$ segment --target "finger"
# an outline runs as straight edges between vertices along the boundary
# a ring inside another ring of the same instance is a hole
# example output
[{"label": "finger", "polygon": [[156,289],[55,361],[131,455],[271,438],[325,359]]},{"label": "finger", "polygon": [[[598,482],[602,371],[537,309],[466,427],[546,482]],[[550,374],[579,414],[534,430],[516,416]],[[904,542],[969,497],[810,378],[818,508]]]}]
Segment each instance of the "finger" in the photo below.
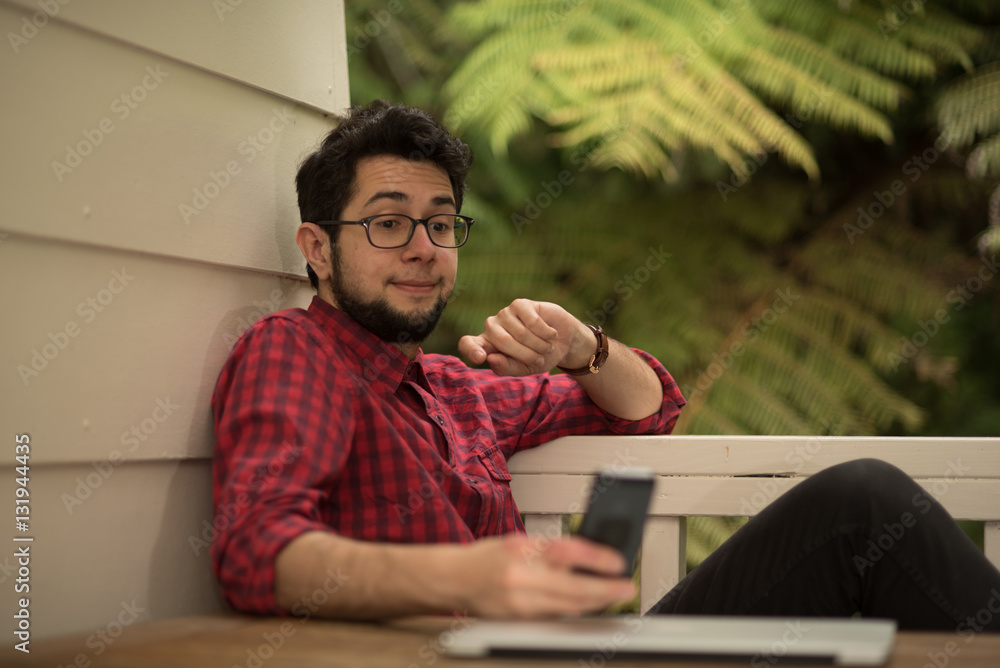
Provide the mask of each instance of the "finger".
[{"label": "finger", "polygon": [[537,370],[529,368],[519,361],[500,353],[492,353],[487,356],[487,362],[493,372],[498,375],[503,376],[523,376],[537,373]]},{"label": "finger", "polygon": [[487,321],[487,335],[491,333],[497,335],[500,341],[505,341],[504,332],[513,341],[529,349],[539,355],[546,355],[553,352],[553,342],[537,334],[530,328],[510,309],[505,309]]},{"label": "finger", "polygon": [[537,352],[544,355],[552,352],[554,340],[558,337],[558,330],[548,325],[540,315],[535,307],[534,303],[526,300],[517,300],[509,307],[497,314],[497,319],[517,340],[530,347]]},{"label": "finger", "polygon": [[[541,543],[538,536],[524,535],[510,535],[496,539],[486,539],[478,545],[485,549],[499,548],[500,561],[496,570],[501,574],[502,586],[490,588],[490,593],[499,595],[480,610],[480,614],[528,619],[564,615],[577,615],[606,608],[614,603],[635,597],[635,586],[628,578],[607,578],[576,574],[570,571],[568,565],[591,555],[593,551],[602,552],[602,546],[572,539],[545,540]],[[555,546],[552,559],[546,556]],[[576,557],[566,556],[572,552],[579,552]],[[478,600],[490,599],[486,595]]]},{"label": "finger", "polygon": [[489,319],[483,337],[494,346],[497,352],[512,359],[522,365],[531,372],[539,372],[544,370],[545,362],[544,352],[539,352],[524,344],[514,336],[504,327],[491,319]]},{"label": "finger", "polygon": [[524,299],[519,299],[512,303],[510,307],[512,311],[524,325],[525,327],[539,338],[545,341],[551,341],[557,338],[559,333],[557,329],[549,324],[542,316],[540,312],[540,304]]},{"label": "finger", "polygon": [[613,579],[561,572],[548,572],[535,583],[535,588],[527,589],[524,593],[535,597],[538,601],[537,607],[549,614],[576,615],[603,609],[615,603],[631,599],[636,595],[636,586],[630,579],[622,578]]},{"label": "finger", "polygon": [[608,546],[600,544],[578,536],[574,536],[564,540],[554,541],[548,550],[543,555],[546,560],[554,566],[563,568],[567,570],[580,569],[607,576],[619,576],[625,571],[626,565],[623,555],[617,550]]},{"label": "finger", "polygon": [[481,335],[477,336],[469,335],[465,335],[459,340],[458,349],[463,356],[474,364],[481,364],[486,361],[489,354],[496,352],[496,348]]}]

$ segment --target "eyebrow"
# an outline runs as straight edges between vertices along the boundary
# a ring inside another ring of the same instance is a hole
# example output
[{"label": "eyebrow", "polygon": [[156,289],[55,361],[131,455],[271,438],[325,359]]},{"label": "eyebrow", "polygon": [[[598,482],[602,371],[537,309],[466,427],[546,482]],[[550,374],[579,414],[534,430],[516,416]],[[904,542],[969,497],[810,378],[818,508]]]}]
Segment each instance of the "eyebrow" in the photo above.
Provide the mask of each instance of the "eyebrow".
[{"label": "eyebrow", "polygon": [[[410,198],[408,194],[400,191],[378,191],[367,200],[364,205],[366,207],[380,200],[386,199],[397,202],[409,202]],[[450,196],[438,196],[431,199],[432,206],[442,206],[447,205],[456,206],[454,199]]]}]

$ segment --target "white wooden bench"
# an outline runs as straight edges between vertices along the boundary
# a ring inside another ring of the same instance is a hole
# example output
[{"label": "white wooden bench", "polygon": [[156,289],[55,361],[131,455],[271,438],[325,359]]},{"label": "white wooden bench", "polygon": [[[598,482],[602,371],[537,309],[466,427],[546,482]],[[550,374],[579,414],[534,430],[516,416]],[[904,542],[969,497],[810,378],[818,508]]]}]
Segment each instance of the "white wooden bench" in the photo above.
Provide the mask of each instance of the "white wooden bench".
[{"label": "white wooden bench", "polygon": [[511,458],[512,490],[529,532],[554,538],[562,534],[562,515],[584,512],[593,472],[607,466],[647,466],[658,478],[642,545],[643,556],[640,569],[640,609],[644,612],[685,575],[687,516],[753,516],[781,494],[810,475],[837,463],[869,457],[892,463],[911,475],[957,519],[985,521],[985,553],[1000,568],[1000,438],[924,438],[701,436],[580,436],[562,438]]}]

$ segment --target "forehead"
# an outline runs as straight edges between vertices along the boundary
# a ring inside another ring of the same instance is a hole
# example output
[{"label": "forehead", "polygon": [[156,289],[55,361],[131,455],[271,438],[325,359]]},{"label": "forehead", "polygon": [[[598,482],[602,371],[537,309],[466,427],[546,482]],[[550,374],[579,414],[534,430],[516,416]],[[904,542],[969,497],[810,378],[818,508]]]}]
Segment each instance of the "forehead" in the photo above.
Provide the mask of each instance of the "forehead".
[{"label": "forehead", "polygon": [[415,195],[419,194],[423,191],[430,191],[430,196],[436,196],[442,193],[451,194],[451,184],[447,173],[435,163],[427,161],[415,161],[396,156],[375,156],[362,159],[358,162],[355,179],[357,195],[365,198],[372,193],[382,191],[392,191]]}]

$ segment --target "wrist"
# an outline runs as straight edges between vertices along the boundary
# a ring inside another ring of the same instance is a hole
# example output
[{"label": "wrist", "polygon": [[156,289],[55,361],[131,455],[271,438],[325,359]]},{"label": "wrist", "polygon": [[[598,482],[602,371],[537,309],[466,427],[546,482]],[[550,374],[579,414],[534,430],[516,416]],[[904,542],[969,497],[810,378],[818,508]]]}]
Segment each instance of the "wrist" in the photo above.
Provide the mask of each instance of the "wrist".
[{"label": "wrist", "polygon": [[[557,367],[562,371],[574,377],[587,376],[598,373],[606,362],[609,356],[609,340],[602,328],[581,323],[591,336],[583,335],[583,339],[589,339],[592,347],[591,352],[587,355],[586,360],[582,365],[569,366],[565,361]],[[581,337],[577,336],[575,341],[576,347],[575,353],[580,350],[580,345],[587,351],[586,344],[578,344]],[[568,360],[571,355],[567,355],[563,360]],[[569,349],[574,350],[574,346],[572,343]]]},{"label": "wrist", "polygon": [[589,364],[596,350],[597,341],[593,331],[584,323],[578,320],[576,329],[566,355],[557,365],[562,368],[574,369],[583,367]]},{"label": "wrist", "polygon": [[476,585],[481,576],[476,563],[472,556],[474,543],[461,545],[452,544],[436,546],[434,557],[430,562],[426,572],[434,576],[426,579],[430,585],[428,593],[431,597],[431,607],[435,612],[468,614],[470,609],[474,609]]}]

